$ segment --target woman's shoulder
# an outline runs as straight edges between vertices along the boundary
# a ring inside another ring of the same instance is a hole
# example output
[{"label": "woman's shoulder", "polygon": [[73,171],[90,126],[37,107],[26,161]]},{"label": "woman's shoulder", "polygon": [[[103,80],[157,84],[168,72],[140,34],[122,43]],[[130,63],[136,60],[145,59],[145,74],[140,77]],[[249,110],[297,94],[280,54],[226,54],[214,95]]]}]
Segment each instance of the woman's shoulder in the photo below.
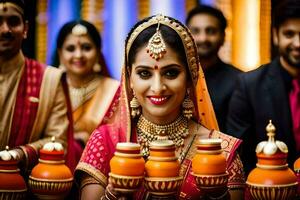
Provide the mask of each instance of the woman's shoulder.
[{"label": "woman's shoulder", "polygon": [[102,81],[108,84],[112,84],[118,86],[119,86],[120,82],[117,80],[113,78],[106,76],[101,76]]}]

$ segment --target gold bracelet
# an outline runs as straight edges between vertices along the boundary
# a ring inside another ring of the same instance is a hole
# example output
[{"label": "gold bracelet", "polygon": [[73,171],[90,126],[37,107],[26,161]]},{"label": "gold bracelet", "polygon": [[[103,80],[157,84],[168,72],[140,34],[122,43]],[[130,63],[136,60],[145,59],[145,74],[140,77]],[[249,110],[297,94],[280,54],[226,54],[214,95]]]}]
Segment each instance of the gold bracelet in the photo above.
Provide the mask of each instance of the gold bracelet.
[{"label": "gold bracelet", "polygon": [[105,195],[101,197],[100,200],[106,200],[106,196]]},{"label": "gold bracelet", "polygon": [[106,189],[105,192],[105,197],[110,200],[117,200],[118,198],[108,189]]}]

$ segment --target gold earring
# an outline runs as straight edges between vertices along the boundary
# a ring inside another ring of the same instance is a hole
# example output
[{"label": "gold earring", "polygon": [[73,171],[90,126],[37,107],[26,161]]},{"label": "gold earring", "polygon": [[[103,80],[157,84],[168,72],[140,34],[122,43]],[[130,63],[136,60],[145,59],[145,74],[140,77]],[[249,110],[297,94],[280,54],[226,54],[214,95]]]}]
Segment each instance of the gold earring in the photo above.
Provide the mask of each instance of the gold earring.
[{"label": "gold earring", "polygon": [[101,72],[101,65],[98,63],[96,63],[93,67],[93,71],[96,72]]},{"label": "gold earring", "polygon": [[132,110],[131,112],[131,116],[134,118],[135,118],[140,115],[140,105],[136,97],[134,96],[130,102],[130,106]]},{"label": "gold earring", "polygon": [[185,117],[189,119],[193,116],[194,103],[193,102],[190,98],[189,92],[190,92],[188,88],[187,91],[186,96],[182,104],[183,112],[184,117]]}]

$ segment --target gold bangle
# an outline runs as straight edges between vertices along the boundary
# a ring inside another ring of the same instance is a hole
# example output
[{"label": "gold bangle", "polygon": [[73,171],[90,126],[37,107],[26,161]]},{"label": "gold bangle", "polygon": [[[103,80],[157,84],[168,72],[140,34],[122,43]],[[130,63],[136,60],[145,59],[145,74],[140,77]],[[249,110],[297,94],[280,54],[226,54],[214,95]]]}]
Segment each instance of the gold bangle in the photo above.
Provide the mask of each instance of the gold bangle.
[{"label": "gold bangle", "polygon": [[110,200],[117,200],[118,198],[109,190],[111,189],[106,189],[105,192],[105,197]]},{"label": "gold bangle", "polygon": [[100,200],[106,200],[106,196],[105,195],[101,197]]}]

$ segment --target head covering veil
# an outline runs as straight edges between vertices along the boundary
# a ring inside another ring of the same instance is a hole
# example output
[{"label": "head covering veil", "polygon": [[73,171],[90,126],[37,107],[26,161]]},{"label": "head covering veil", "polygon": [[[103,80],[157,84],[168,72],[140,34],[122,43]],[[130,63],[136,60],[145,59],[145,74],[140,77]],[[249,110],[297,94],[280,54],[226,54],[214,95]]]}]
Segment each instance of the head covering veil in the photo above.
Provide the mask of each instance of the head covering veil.
[{"label": "head covering veil", "polygon": [[151,26],[159,23],[167,26],[174,30],[180,37],[182,41],[186,55],[188,67],[188,70],[192,79],[191,97],[193,101],[195,106],[194,119],[200,123],[208,129],[212,129],[219,130],[214,111],[205,81],[204,74],[199,61],[196,45],[188,28],[178,21],[170,17],[165,16],[161,15],[157,15],[150,17],[147,21],[143,22],[133,29],[129,35],[126,41],[125,48],[125,59],[124,65],[122,70],[121,87],[121,93],[120,104],[122,116],[122,120],[118,120],[123,123],[122,127],[126,124],[124,131],[126,132],[127,140],[130,140],[131,130],[131,122],[129,102],[133,96],[132,88],[131,90],[129,80],[130,75],[128,63],[128,57],[129,51],[134,41],[141,32]]}]

